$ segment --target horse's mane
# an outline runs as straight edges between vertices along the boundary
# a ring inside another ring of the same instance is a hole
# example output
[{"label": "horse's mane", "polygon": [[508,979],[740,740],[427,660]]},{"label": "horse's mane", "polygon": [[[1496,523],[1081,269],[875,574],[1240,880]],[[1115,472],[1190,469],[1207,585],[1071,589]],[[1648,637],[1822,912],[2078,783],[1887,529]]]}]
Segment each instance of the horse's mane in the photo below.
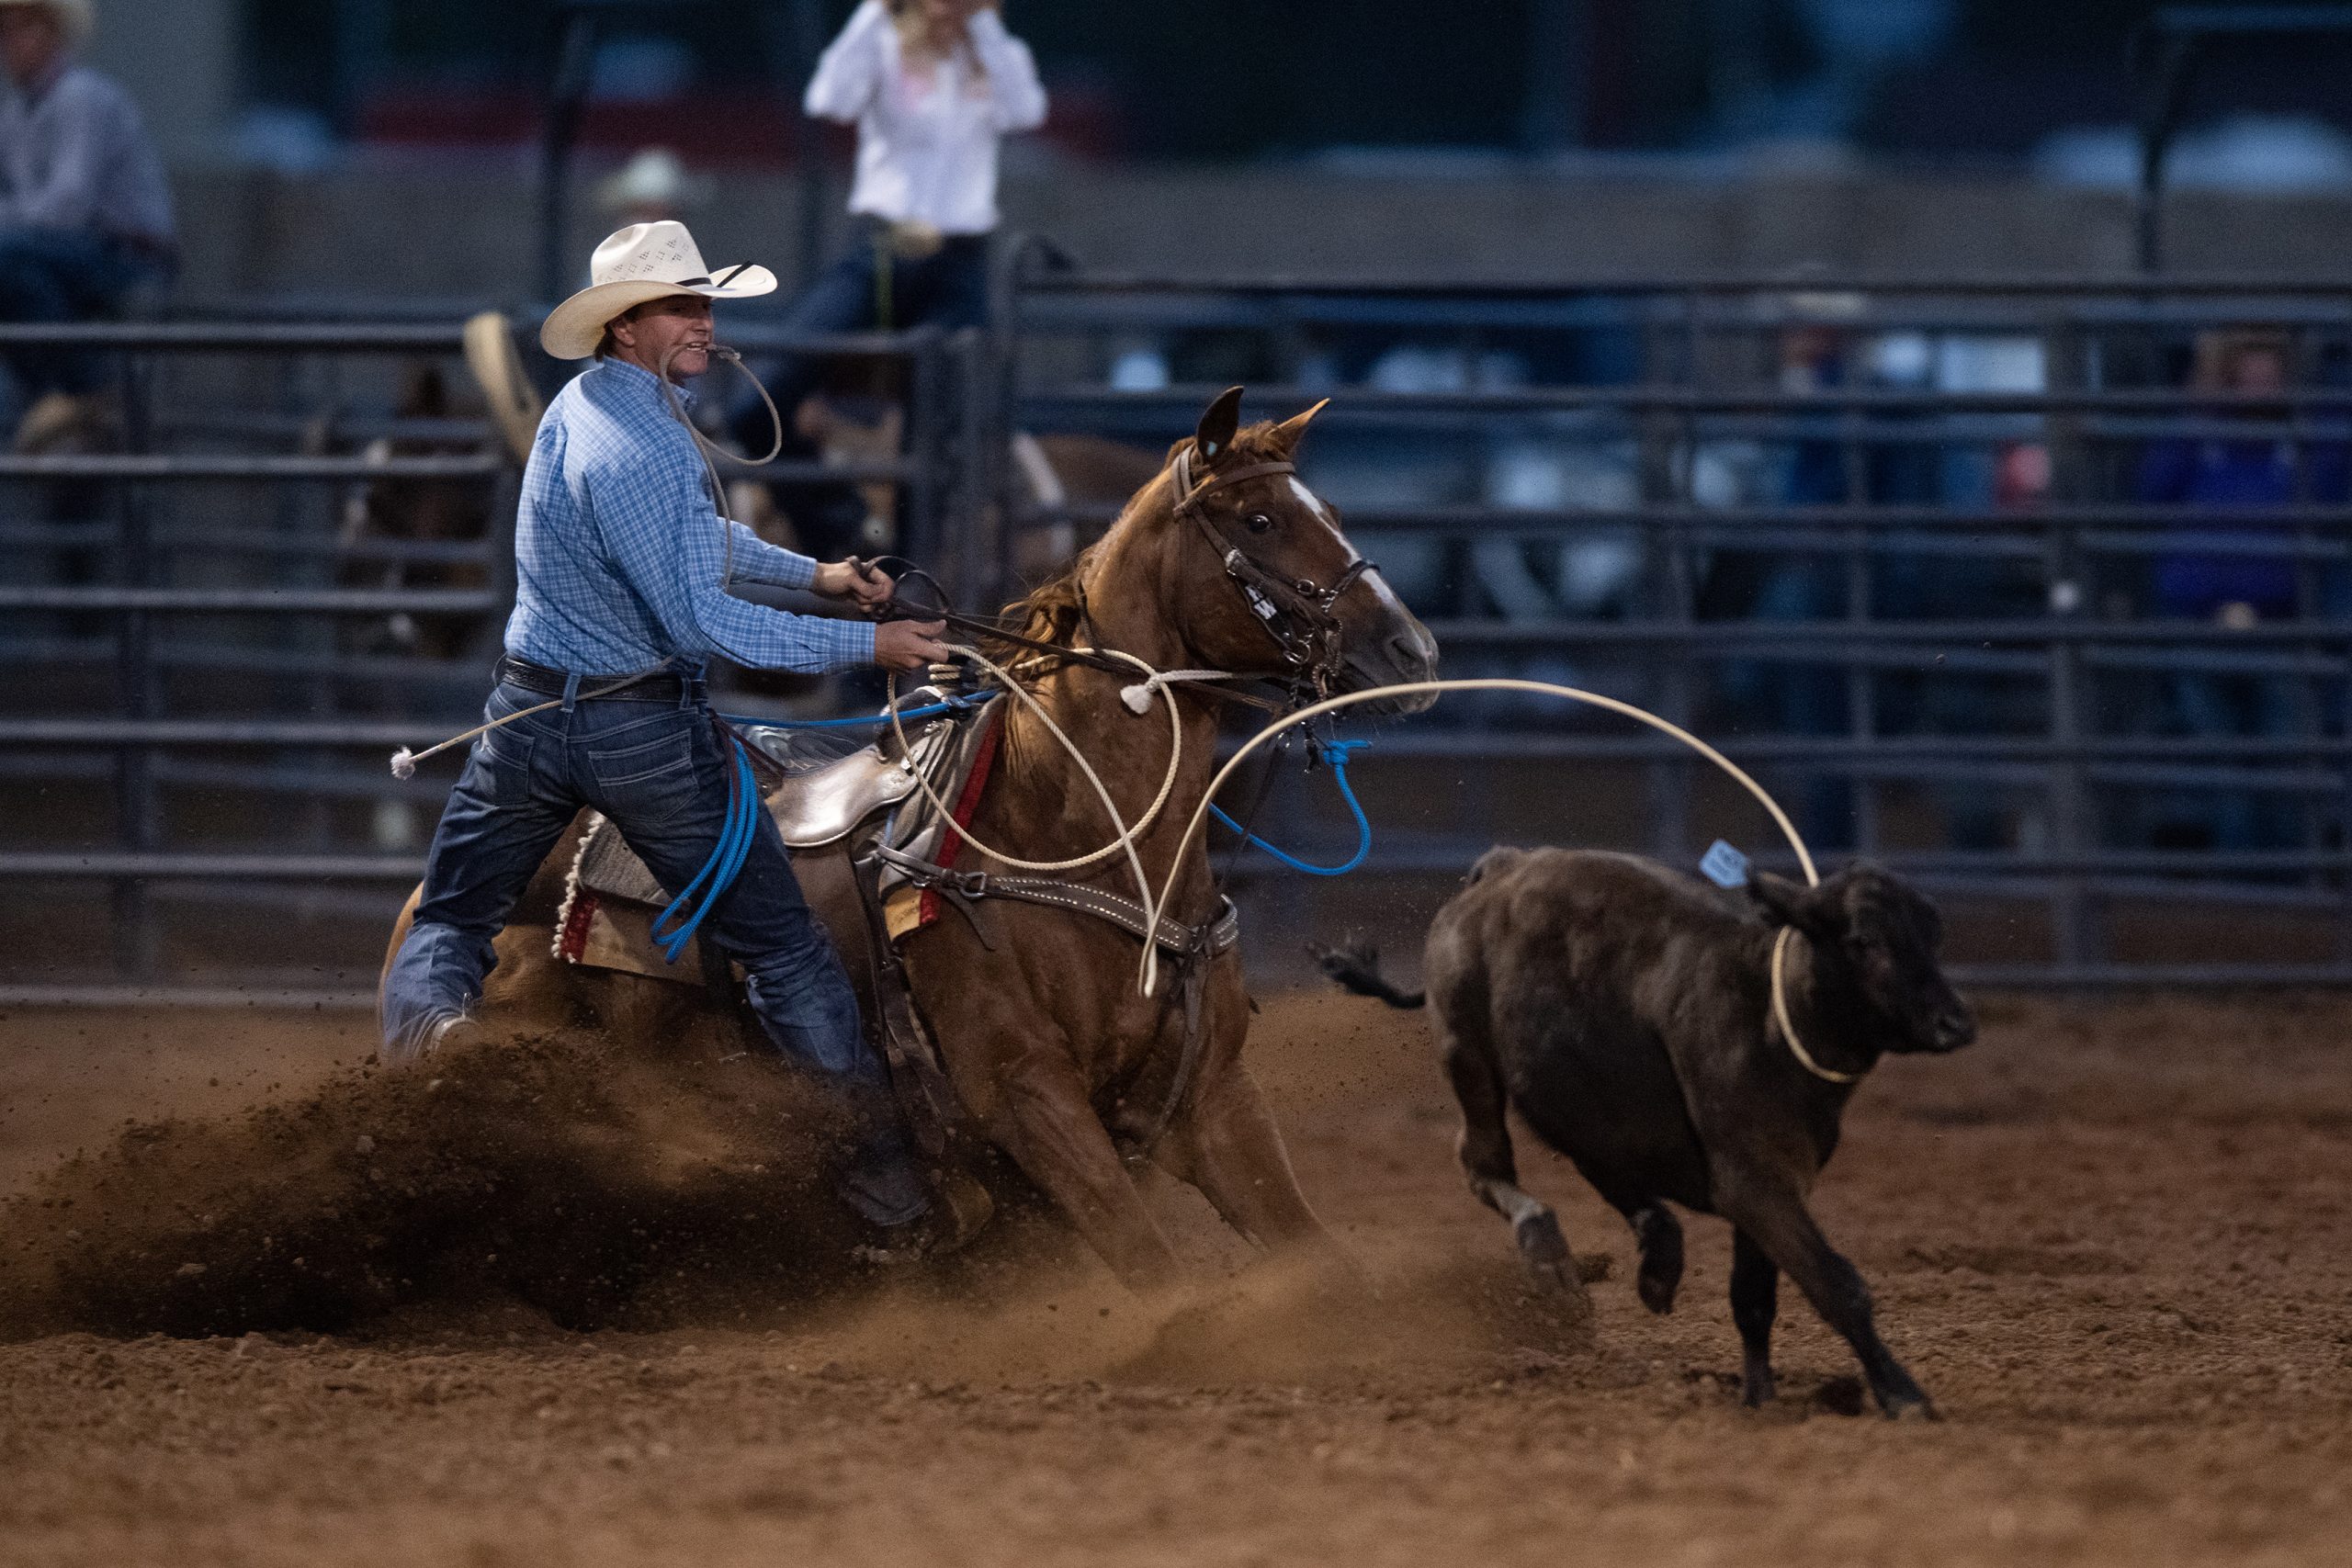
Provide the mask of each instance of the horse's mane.
[{"label": "horse's mane", "polygon": [[[1080,550],[1065,568],[1033,589],[1026,596],[1005,604],[1000,618],[1018,628],[1020,636],[1036,641],[1060,644],[1073,640],[1086,613],[1082,585],[1083,575],[1105,540],[1135,517],[1147,496],[1159,487],[1168,471],[1164,465],[1161,474],[1133,496],[1102,538]],[[1225,454],[1227,461],[1250,462],[1289,457],[1272,438],[1274,421],[1261,421],[1238,431]],[[1171,465],[1178,452],[1193,445],[1193,438],[1187,437],[1170,445],[1166,461]]]}]

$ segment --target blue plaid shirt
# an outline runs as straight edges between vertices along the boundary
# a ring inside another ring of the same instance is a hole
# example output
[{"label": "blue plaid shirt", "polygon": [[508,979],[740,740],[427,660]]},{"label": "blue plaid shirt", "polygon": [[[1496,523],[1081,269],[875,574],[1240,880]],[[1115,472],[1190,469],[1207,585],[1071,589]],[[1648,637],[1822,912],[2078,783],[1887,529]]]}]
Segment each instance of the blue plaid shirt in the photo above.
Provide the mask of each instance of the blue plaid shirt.
[{"label": "blue plaid shirt", "polygon": [[814,581],[815,561],[765,543],[741,524],[721,525],[691,436],[671,412],[657,378],[633,364],[607,358],[580,375],[558,394],[541,422],[524,476],[516,527],[517,599],[503,637],[507,653],[550,669],[585,674],[630,674],[675,659],[695,664],[715,654],[746,666],[814,673],[867,663],[875,658],[872,623],[790,614],[732,597],[720,581],[731,528],[731,580],[804,589]]}]

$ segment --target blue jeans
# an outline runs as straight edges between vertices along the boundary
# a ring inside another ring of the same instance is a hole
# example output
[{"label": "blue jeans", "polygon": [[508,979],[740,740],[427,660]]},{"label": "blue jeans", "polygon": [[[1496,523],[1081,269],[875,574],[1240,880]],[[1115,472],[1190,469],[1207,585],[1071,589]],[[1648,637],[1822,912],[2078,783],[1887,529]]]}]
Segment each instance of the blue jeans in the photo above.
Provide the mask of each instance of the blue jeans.
[{"label": "blue jeans", "polygon": [[[513,907],[582,807],[604,813],[666,888],[684,888],[716,847],[726,814],[728,766],[698,682],[681,702],[600,698],[548,709],[480,736],[435,833],[415,919],[385,979],[380,1021],[387,1062],[413,1061],[437,1026],[470,1009],[496,959],[492,944]],[[775,825],[763,812],[748,859],[697,933],[744,969],[749,1004],[770,1043],[842,1092],[860,1120],[859,1146],[844,1181],[844,1197],[871,1221],[890,1225],[915,1218],[931,1200],[890,1096],[886,1066],[865,1043],[856,999],[829,937],[807,906]],[[484,717],[494,721],[548,699],[503,682],[494,689]]]},{"label": "blue jeans", "polygon": [[[167,276],[169,268],[159,259],[121,240],[91,232],[11,225],[0,228],[0,321],[40,324],[82,321],[109,314],[135,288]],[[96,391],[104,378],[104,360],[89,354],[59,348],[18,348],[6,356],[28,400],[54,390],[81,395]]]}]

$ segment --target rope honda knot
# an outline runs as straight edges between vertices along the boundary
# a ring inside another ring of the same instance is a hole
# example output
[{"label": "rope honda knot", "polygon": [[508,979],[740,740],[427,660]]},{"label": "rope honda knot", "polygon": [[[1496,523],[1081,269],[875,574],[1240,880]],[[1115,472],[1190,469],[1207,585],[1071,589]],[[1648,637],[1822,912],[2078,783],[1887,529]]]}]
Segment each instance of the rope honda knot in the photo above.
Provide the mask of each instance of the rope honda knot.
[{"label": "rope honda knot", "polygon": [[1181,682],[1204,682],[1245,678],[1229,671],[1208,670],[1182,670],[1152,672],[1144,680],[1121,688],[1122,703],[1133,713],[1139,716],[1148,711],[1156,695]]}]

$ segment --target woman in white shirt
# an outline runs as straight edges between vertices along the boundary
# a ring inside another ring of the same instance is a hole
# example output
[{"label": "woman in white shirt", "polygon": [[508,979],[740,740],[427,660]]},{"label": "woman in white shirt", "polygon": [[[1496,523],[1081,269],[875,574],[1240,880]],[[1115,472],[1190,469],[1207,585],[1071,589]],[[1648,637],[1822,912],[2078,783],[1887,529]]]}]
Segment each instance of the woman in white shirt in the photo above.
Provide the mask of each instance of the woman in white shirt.
[{"label": "woman in white shirt", "polygon": [[[1029,49],[1005,28],[995,0],[864,0],[822,56],[803,98],[808,115],[858,127],[855,176],[849,202],[856,233],[845,253],[813,280],[792,307],[788,325],[809,335],[934,325],[949,330],[985,323],[988,312],[987,239],[997,223],[998,142],[1002,135],[1041,125],[1047,105]],[[831,546],[834,531],[864,522],[862,502],[849,517],[846,487],[800,487],[802,493],[783,500],[807,546]],[[790,411],[816,386],[823,363],[802,355],[770,380],[779,406]],[[763,410],[738,433],[763,447],[770,437]]]}]

